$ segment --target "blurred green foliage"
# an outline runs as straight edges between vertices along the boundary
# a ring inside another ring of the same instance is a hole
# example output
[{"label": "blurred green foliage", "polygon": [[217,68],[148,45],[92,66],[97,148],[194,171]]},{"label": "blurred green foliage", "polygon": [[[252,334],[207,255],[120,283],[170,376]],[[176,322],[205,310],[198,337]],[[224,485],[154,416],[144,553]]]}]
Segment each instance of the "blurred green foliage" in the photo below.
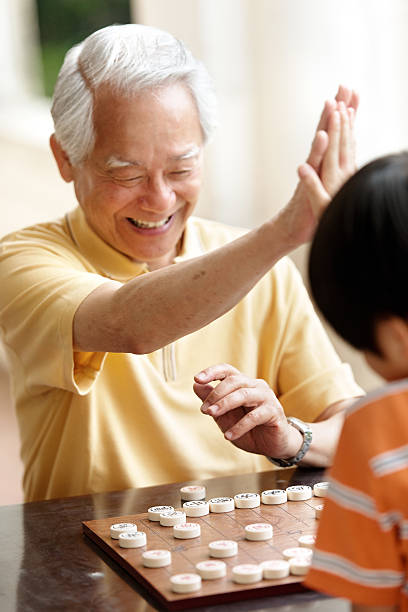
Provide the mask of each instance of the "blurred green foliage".
[{"label": "blurred green foliage", "polygon": [[44,93],[51,97],[60,66],[68,49],[99,28],[116,23],[130,23],[130,13],[129,0],[37,0],[37,5],[43,69]]}]

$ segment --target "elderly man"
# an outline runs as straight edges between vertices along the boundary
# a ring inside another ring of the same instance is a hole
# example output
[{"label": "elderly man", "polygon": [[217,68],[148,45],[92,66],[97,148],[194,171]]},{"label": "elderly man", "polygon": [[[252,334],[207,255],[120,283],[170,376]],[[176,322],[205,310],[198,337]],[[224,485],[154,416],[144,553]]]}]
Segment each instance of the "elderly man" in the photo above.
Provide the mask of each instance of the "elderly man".
[{"label": "elderly man", "polygon": [[[346,365],[340,363],[321,327],[294,266],[282,256],[311,237],[317,219],[300,187],[281,214],[248,233],[191,216],[200,193],[203,147],[214,126],[214,96],[207,73],[182,44],[167,33],[139,25],[105,27],[68,52],[58,78],[52,108],[55,130],[50,142],[62,179],[73,183],[79,206],[61,219],[21,230],[3,239],[0,261],[1,284],[0,321],[11,370],[22,443],[25,499],[34,500],[271,468],[267,459],[227,444],[212,419],[201,416],[192,390],[193,376],[210,363],[228,362],[251,376],[265,378],[274,390],[288,415],[316,422],[309,454],[311,463],[328,464],[339,432],[338,416],[348,399],[361,393]],[[326,104],[308,162],[317,170],[328,142],[323,128],[336,132],[344,141],[344,158],[320,169],[324,184],[343,181],[352,170],[350,109],[357,106],[356,97],[344,87],[338,93],[338,112],[333,112],[336,103]],[[279,427],[285,442],[267,449],[277,459],[293,456],[304,435],[282,418]]]}]

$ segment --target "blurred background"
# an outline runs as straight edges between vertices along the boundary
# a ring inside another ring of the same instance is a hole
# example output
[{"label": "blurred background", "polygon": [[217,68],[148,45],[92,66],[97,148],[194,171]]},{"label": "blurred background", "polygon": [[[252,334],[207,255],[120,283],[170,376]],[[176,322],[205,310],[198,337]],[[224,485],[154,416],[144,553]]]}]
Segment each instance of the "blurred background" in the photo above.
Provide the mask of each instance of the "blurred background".
[{"label": "blurred background", "polygon": [[[67,49],[98,28],[114,23],[138,22],[166,29],[186,42],[196,56],[203,60],[214,79],[220,105],[220,125],[214,139],[207,149],[205,186],[197,211],[199,215],[236,225],[251,228],[275,213],[289,198],[296,184],[296,168],[305,159],[324,100],[334,96],[340,82],[359,90],[361,101],[357,124],[358,161],[360,165],[380,155],[406,148],[408,140],[408,3],[404,0],[274,0],[0,0],[0,162],[2,170],[2,214],[0,218],[0,235],[29,224],[59,216],[75,206],[72,188],[60,179],[48,147],[52,124],[49,112],[50,98],[58,71]],[[0,349],[0,504],[10,504],[22,501],[18,434],[6,364]],[[340,355],[351,364],[358,382],[368,391],[381,383],[360,357],[330,333]],[[293,259],[304,274],[307,247],[293,253]]]}]

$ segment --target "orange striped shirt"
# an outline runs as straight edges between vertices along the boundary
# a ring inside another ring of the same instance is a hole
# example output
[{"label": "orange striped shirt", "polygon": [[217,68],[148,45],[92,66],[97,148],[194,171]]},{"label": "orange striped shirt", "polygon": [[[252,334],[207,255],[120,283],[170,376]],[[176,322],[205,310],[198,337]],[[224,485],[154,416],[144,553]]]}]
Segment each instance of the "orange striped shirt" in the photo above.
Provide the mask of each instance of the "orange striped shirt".
[{"label": "orange striped shirt", "polygon": [[307,587],[363,605],[400,605],[401,610],[408,611],[408,381],[399,381],[370,394],[355,404],[347,415],[333,466],[329,472],[330,487],[320,522],[312,566],[304,582]]}]

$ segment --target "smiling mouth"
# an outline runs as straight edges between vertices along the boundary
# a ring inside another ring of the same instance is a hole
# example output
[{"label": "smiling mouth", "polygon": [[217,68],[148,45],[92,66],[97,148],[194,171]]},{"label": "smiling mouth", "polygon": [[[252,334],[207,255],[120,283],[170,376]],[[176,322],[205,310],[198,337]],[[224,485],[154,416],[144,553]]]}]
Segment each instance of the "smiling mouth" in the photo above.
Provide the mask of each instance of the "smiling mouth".
[{"label": "smiling mouth", "polygon": [[167,223],[169,222],[172,217],[172,215],[171,215],[163,220],[155,222],[151,222],[143,221],[132,218],[127,218],[129,222],[130,222],[136,227],[142,229],[153,229],[162,227]]}]

